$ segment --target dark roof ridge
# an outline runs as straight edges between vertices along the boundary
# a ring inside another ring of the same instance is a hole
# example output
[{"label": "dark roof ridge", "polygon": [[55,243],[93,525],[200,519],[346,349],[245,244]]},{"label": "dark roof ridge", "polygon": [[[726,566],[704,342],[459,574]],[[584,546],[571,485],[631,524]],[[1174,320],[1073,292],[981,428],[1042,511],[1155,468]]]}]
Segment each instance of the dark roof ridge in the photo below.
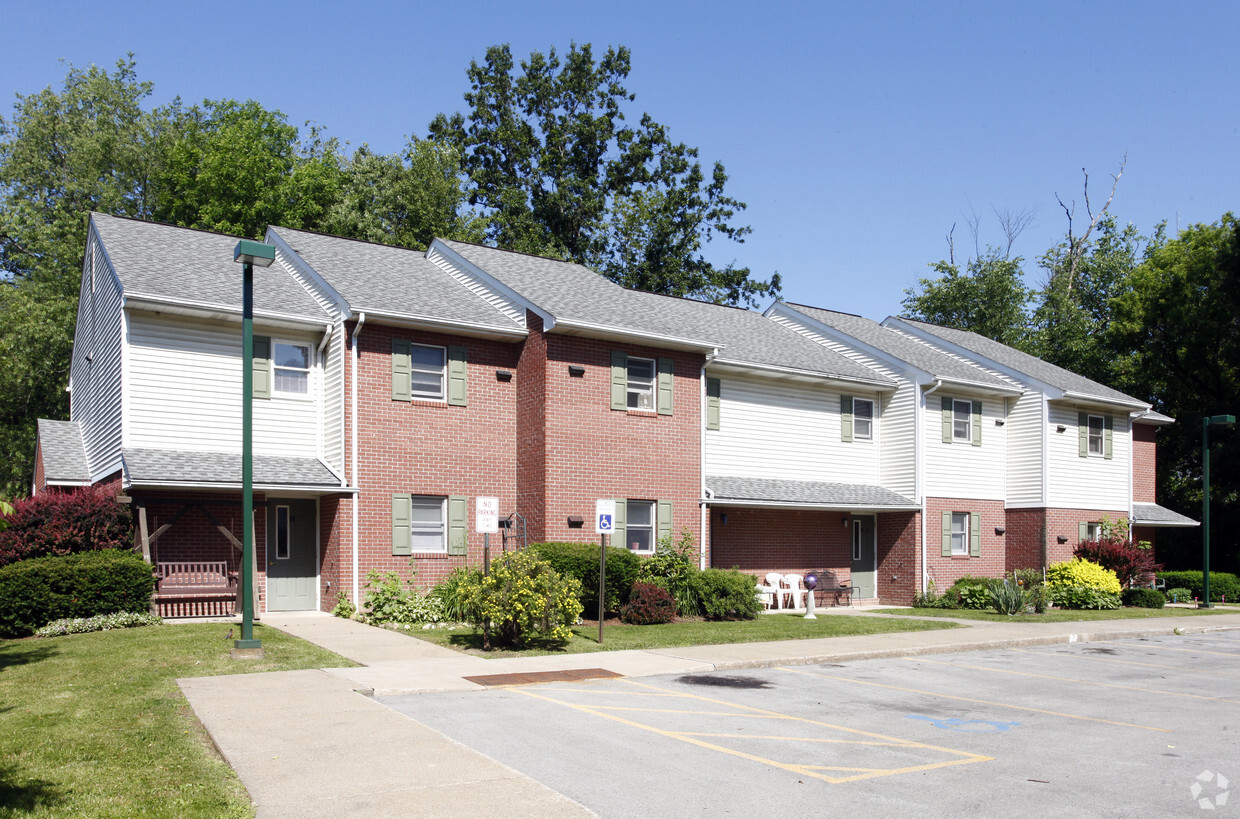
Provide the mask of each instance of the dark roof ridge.
[{"label": "dark roof ridge", "polygon": [[824,312],[864,319],[867,317],[844,311],[827,308],[806,304],[786,301],[784,303],[792,307],[803,307]]},{"label": "dark roof ridge", "polygon": [[319,237],[363,244],[375,247],[402,250],[425,255],[426,249],[419,249],[379,242],[373,240],[342,236],[334,234],[302,228],[295,228],[279,225],[269,225],[269,229],[297,232]]},{"label": "dark roof ridge", "polygon": [[92,217],[96,215],[104,216],[109,218],[134,222],[145,225],[159,226],[200,233],[211,236],[215,236],[232,239],[245,239],[246,237],[219,231],[213,231],[201,228],[190,227],[149,219],[144,219],[137,217],[118,215],[93,210],[89,213]]}]

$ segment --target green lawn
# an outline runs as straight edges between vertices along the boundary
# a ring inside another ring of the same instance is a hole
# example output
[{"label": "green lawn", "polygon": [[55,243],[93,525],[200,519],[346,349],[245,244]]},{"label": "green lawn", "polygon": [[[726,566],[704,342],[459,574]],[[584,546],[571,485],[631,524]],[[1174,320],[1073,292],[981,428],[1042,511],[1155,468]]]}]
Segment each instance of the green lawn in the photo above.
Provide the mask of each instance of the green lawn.
[{"label": "green lawn", "polygon": [[456,630],[445,629],[410,632],[412,636],[473,654],[490,657],[506,657],[638,649],[651,649],[688,646],[819,638],[894,632],[928,630],[956,627],[953,623],[906,619],[891,619],[837,615],[821,615],[815,620],[807,620],[800,614],[765,614],[752,621],[693,622],[640,626],[608,622],[605,626],[603,645],[598,644],[597,623],[573,627],[575,637],[564,647],[535,644],[522,651],[504,650],[482,651],[482,635],[467,628]]},{"label": "green lawn", "polygon": [[253,816],[248,797],[236,774],[216,753],[175,682],[176,678],[355,665],[350,660],[256,623],[255,634],[264,644],[265,660],[236,662],[229,657],[228,623],[136,628],[44,639],[0,640],[0,815],[123,817],[152,816]]},{"label": "green lawn", "polygon": [[1209,609],[1179,608],[1149,609],[1125,607],[1117,610],[1070,610],[1052,609],[1041,615],[1029,614],[1010,616],[991,611],[976,610],[919,608],[915,609],[901,608],[871,610],[881,614],[909,617],[936,617],[1003,622],[1037,623],[1042,622],[1062,622],[1157,618],[1237,613],[1237,609],[1220,607]]}]

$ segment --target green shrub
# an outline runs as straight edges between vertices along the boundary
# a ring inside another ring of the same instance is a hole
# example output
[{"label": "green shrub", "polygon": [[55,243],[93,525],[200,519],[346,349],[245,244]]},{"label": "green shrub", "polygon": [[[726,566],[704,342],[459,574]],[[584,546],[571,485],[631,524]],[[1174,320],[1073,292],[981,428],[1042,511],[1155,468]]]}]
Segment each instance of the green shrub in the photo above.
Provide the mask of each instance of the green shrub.
[{"label": "green shrub", "polygon": [[686,528],[675,543],[669,535],[658,540],[655,555],[641,561],[637,577],[637,581],[656,584],[671,593],[680,616],[693,616],[701,613],[701,603],[697,595],[694,579],[699,570],[696,565],[694,543],[691,531]]},{"label": "green shrub", "polygon": [[356,613],[356,607],[348,598],[344,591],[342,590],[337,592],[337,601],[331,612],[331,615],[345,619],[351,619]]},{"label": "green shrub", "polygon": [[33,636],[41,638],[145,626],[162,625],[164,621],[161,617],[148,613],[118,612],[110,614],[98,615],[86,618],[73,618],[56,620],[36,630]]},{"label": "green shrub", "polygon": [[484,632],[484,647],[489,649],[493,634],[497,643],[518,647],[535,635],[552,642],[565,643],[572,637],[571,626],[582,612],[579,597],[581,593],[580,582],[574,577],[561,575],[531,549],[505,554],[492,563],[489,576],[478,575],[462,579],[460,586],[462,605],[472,625]]},{"label": "green shrub", "polygon": [[1059,586],[1049,586],[1049,593],[1054,604],[1066,609],[1109,610],[1121,608],[1121,598],[1119,592],[1104,591],[1093,587],[1083,586]]},{"label": "green shrub", "polygon": [[481,570],[467,567],[457,567],[443,580],[431,590],[430,595],[438,600],[441,609],[446,619],[453,622],[467,622],[469,618],[465,608],[461,592],[463,585],[468,581],[472,581],[481,574]]},{"label": "green shrub", "polygon": [[368,574],[365,601],[366,611],[359,619],[373,625],[410,625],[441,622],[444,618],[438,599],[420,594],[411,586],[405,588],[397,572],[381,573],[372,569]]},{"label": "green shrub", "polygon": [[[529,548],[561,575],[576,578],[580,584],[579,600],[585,613],[591,617],[597,617],[600,551],[598,544],[582,543],[547,542],[530,544]],[[642,559],[627,549],[609,546],[606,551],[606,611],[609,615],[618,613],[622,605],[628,601],[632,585],[637,579]]]},{"label": "green shrub", "polygon": [[637,625],[646,625],[670,623],[674,620],[677,612],[676,602],[670,593],[659,585],[638,581],[633,587],[629,602],[621,608],[621,621]]},{"label": "green shrub", "polygon": [[1189,603],[1193,602],[1193,595],[1190,589],[1183,587],[1169,588],[1165,593],[1166,602],[1179,603]]},{"label": "green shrub", "polygon": [[1156,590],[1147,588],[1130,588],[1124,590],[1122,594],[1122,602],[1124,606],[1157,609],[1165,607],[1166,599],[1162,593]]},{"label": "green shrub", "polygon": [[1074,556],[1088,560],[1114,572],[1123,587],[1127,587],[1153,574],[1163,567],[1155,562],[1152,550],[1144,549],[1122,536],[1105,536],[1096,540],[1080,542],[1073,551]]},{"label": "green shrub", "polygon": [[761,611],[761,604],[755,593],[757,582],[755,576],[743,573],[736,569],[725,570],[713,568],[698,572],[694,580],[698,597],[701,602],[704,615],[711,620],[736,619],[755,619]]},{"label": "green shrub", "polygon": [[1091,561],[1080,558],[1053,564],[1047,568],[1046,584],[1053,589],[1064,587],[1086,587],[1113,594],[1118,598],[1121,590],[1121,585],[1115,573]]},{"label": "green shrub", "polygon": [[[1202,599],[1204,595],[1204,586],[1203,571],[1167,571],[1158,573],[1158,578],[1165,582],[1166,588],[1188,588],[1191,593],[1190,598]],[[1210,580],[1211,602],[1220,602],[1224,599],[1233,602],[1240,601],[1240,579],[1233,573],[1211,571]]]},{"label": "green shrub", "polygon": [[102,550],[68,555],[44,557],[21,561],[0,568],[0,637],[24,637],[43,625],[59,619],[89,617],[118,612],[149,612],[154,581],[151,566],[131,550]]},{"label": "green shrub", "polygon": [[1003,582],[991,585],[988,590],[991,605],[999,614],[1010,615],[1023,614],[1029,604],[1029,594],[1016,582]]},{"label": "green shrub", "polygon": [[47,492],[18,501],[11,506],[0,527],[0,566],[38,557],[102,550],[128,550],[133,542],[133,519],[129,507],[116,501],[116,489],[99,486],[78,489],[70,492]]},{"label": "green shrub", "polygon": [[993,578],[984,578],[967,575],[960,578],[944,593],[944,597],[950,599],[954,605],[942,606],[946,608],[955,608],[981,610],[991,607],[990,590],[995,583],[1000,582]]}]

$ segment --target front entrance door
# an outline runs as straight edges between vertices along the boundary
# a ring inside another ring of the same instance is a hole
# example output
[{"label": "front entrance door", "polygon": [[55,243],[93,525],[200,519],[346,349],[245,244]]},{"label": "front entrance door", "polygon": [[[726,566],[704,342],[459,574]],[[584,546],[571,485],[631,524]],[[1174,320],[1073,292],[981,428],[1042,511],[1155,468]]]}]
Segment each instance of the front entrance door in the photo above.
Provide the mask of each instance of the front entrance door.
[{"label": "front entrance door", "polygon": [[856,596],[863,598],[877,598],[876,583],[876,559],[875,518],[871,516],[853,516],[851,575],[851,583],[857,589]]},{"label": "front entrance door", "polygon": [[269,498],[267,510],[267,611],[286,611],[313,610],[317,608],[317,585],[316,502],[312,500]]}]

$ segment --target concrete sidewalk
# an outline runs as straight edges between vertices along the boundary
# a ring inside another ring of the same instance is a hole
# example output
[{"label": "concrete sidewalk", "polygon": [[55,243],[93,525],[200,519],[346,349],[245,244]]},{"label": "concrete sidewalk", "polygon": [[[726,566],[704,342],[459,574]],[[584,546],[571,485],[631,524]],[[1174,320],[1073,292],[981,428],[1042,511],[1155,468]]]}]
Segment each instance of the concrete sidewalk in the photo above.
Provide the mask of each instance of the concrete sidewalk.
[{"label": "concrete sidewalk", "polygon": [[[958,620],[968,628],[819,639],[501,659],[466,655],[400,634],[315,612],[264,615],[264,623],[361,663],[360,667],[184,679],[179,684],[218,748],[246,785],[261,817],[362,816],[589,816],[591,812],[523,775],[373,701],[372,696],[483,689],[465,676],[601,668],[627,677],[846,661],[886,657],[1240,629],[1240,614],[1065,623],[1004,623]],[[868,616],[854,609],[819,616]]]}]

